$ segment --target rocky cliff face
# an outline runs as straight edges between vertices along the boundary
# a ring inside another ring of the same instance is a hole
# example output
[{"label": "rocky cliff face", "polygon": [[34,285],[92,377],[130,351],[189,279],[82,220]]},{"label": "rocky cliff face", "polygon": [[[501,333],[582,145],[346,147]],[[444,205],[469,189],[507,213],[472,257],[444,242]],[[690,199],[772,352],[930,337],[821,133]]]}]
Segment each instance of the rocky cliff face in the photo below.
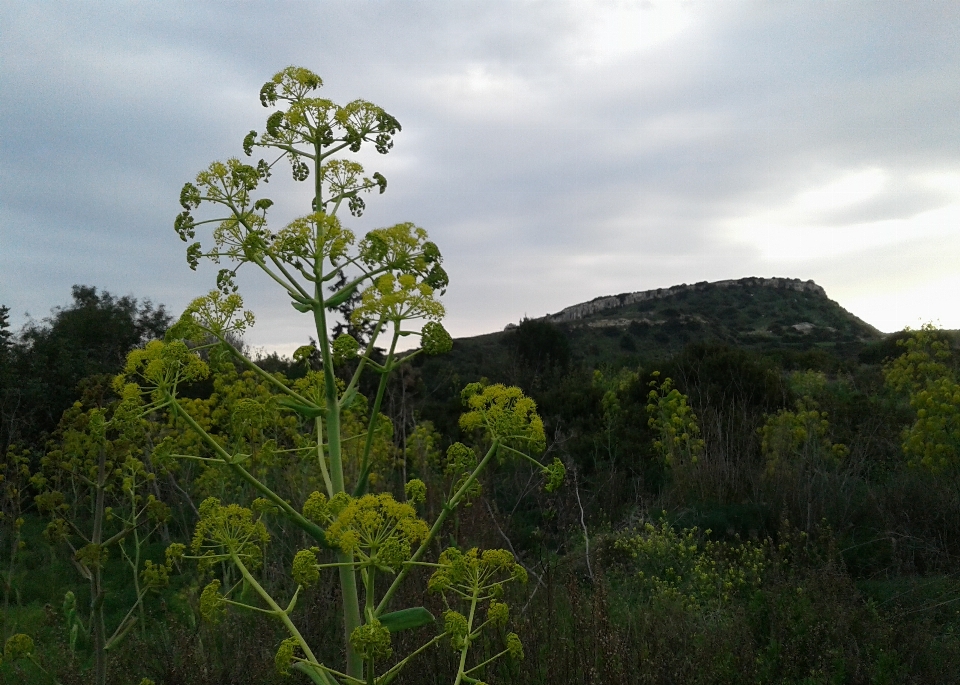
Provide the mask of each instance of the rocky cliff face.
[{"label": "rocky cliff face", "polygon": [[727,288],[760,287],[815,293],[827,297],[824,289],[811,280],[805,281],[787,278],[768,278],[752,277],[735,280],[727,280],[710,283],[705,281],[689,285],[683,284],[667,288],[635,292],[597,298],[588,302],[568,307],[555,314],[547,315],[544,319],[554,322],[565,322],[574,321],[607,310],[649,300],[668,298],[684,292],[700,291],[712,288]]}]

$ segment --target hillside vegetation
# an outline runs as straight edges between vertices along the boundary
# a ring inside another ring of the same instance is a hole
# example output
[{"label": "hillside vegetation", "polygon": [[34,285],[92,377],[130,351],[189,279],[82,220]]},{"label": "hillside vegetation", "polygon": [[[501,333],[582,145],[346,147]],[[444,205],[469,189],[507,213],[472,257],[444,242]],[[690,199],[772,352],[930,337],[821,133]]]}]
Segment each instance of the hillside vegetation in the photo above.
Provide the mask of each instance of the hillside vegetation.
[{"label": "hillside vegetation", "polygon": [[[532,341],[526,356],[549,356],[554,345],[566,346],[567,352],[559,352],[574,362],[590,366],[627,365],[643,360],[661,359],[674,355],[689,343],[728,344],[742,349],[787,355],[816,350],[841,359],[853,359],[871,343],[881,342],[886,336],[830,300],[822,288],[809,280],[746,278],[734,281],[708,282],[599,298],[532,321],[553,324],[565,342]],[[462,370],[473,361],[479,365],[504,363],[504,350],[511,347],[517,335],[517,325],[509,325],[505,331],[456,340],[454,355],[435,361]]]},{"label": "hillside vegetation", "polygon": [[[360,164],[390,152],[401,124],[383,108],[363,99],[341,104],[316,95],[324,80],[305,67],[289,66],[274,74],[260,90],[266,125],[244,136],[239,155],[212,162],[183,185],[173,225],[193,269],[205,260],[219,266],[215,289],[192,300],[175,322],[159,307],[77,285],[72,303],[14,333],[0,306],[0,571],[3,612],[0,681],[19,684],[196,685],[297,682],[318,685],[449,685],[586,683],[818,684],[955,683],[960,666],[960,352],[956,335],[927,326],[885,337],[837,306],[814,282],[750,278],[599,298],[491,335],[454,341],[442,325],[447,278],[440,247],[409,220],[358,234],[345,225],[388,180]],[[254,321],[235,283],[239,268],[259,273],[290,300],[290,316],[307,316],[313,336],[289,358],[251,355],[242,338]],[[269,178],[284,167],[311,192],[280,195],[299,219],[276,226]]]},{"label": "hillside vegetation", "polygon": [[[506,589],[525,656],[488,667],[484,680],[493,683],[952,683],[960,663],[960,415],[957,336],[932,329],[883,335],[842,309],[813,283],[745,279],[730,283],[686,286],[580,305],[488,335],[455,340],[449,354],[406,361],[386,387],[382,407],[394,430],[374,447],[378,490],[398,494],[414,476],[426,484],[426,513],[442,510],[443,452],[460,436],[461,389],[470,382],[520,384],[536,400],[547,438],[545,463],[554,457],[566,466],[565,486],[556,491],[541,490],[542,474],[521,462],[496,462],[482,480],[475,500],[444,527],[445,545],[509,549],[530,577],[527,584]],[[168,325],[163,310],[78,287],[73,304],[3,340],[4,447],[0,563],[5,579],[4,637],[26,633],[33,641],[29,659],[15,641],[0,668],[1,682],[88,683],[94,656],[85,608],[92,598],[77,555],[51,534],[41,474],[54,478],[50,458],[77,449],[91,410],[117,402],[106,378],[149,326]],[[302,675],[280,675],[272,665],[283,636],[276,623],[257,613],[231,613],[216,627],[204,621],[203,578],[164,555],[169,543],[190,540],[201,498],[218,492],[245,493],[242,483],[208,468],[176,467],[165,457],[165,423],[151,420],[146,429],[160,441],[139,446],[142,490],[170,508],[136,547],[140,571],[153,563],[135,626],[108,653],[109,682],[203,683],[306,682]],[[240,367],[226,366],[216,381],[194,383],[187,393],[209,430],[227,440],[251,440],[232,419],[250,396],[269,398],[276,392]],[[332,576],[303,592],[294,616],[330,658],[337,658],[336,590]],[[124,615],[137,601],[127,553],[109,555],[101,568],[106,626],[123,625]],[[423,653],[398,683],[446,683],[456,653],[444,644]],[[292,382],[306,377],[317,360],[268,357],[258,364]],[[261,581],[272,592],[290,592],[289,561],[283,553],[264,564]],[[272,483],[292,501],[303,499],[296,463],[281,461]],[[303,534],[266,517],[272,547],[295,550]],[[438,615],[445,611],[438,595],[403,592],[398,597]],[[284,418],[267,444],[283,447],[294,424]],[[394,649],[412,650],[419,632],[395,634]],[[42,418],[71,401],[58,426]],[[483,655],[497,652],[497,639],[476,645]],[[56,394],[26,382],[61,383]],[[111,327],[80,324],[111,320]]]}]

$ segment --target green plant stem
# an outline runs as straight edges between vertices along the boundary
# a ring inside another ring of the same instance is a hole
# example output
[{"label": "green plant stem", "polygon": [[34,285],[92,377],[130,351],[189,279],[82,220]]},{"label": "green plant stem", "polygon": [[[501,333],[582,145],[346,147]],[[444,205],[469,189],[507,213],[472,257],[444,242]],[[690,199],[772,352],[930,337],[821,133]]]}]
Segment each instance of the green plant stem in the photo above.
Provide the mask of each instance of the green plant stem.
[{"label": "green plant stem", "polygon": [[361,461],[360,475],[353,496],[361,496],[366,489],[370,467],[369,460],[373,442],[377,420],[391,370],[391,363],[399,337],[399,325],[395,330],[388,355],[384,365],[375,401],[370,413],[368,429]]},{"label": "green plant stem", "polygon": [[[322,300],[320,305],[314,309],[315,324],[318,334],[323,367],[324,381],[324,390],[326,406],[328,452],[330,456],[330,464],[331,478],[335,494],[345,490],[340,437],[340,408],[337,395],[336,378],[334,370],[329,338],[327,334],[325,309]],[[322,294],[318,288],[318,297]]]},{"label": "green plant stem", "polygon": [[281,277],[276,274],[260,259],[253,259],[249,260],[258,265],[261,270],[282,287],[284,288],[291,298],[298,300],[301,298],[308,298],[307,294],[299,287],[299,284],[294,281],[290,283],[285,282]]},{"label": "green plant stem", "polygon": [[318,462],[327,492],[328,498],[332,498],[334,494],[333,486],[330,477],[326,462],[326,458],[323,451],[323,432],[322,421],[319,416],[314,419],[315,425],[315,430],[317,438],[317,454]]},{"label": "green plant stem", "polygon": [[336,685],[336,682],[331,680],[329,675],[325,671],[320,670],[305,662],[298,662],[291,667],[305,674],[317,685]]},{"label": "green plant stem", "polygon": [[290,520],[323,546],[329,548],[323,529],[307,519],[294,509],[291,505],[256,478],[240,465],[234,462],[233,457],[211,436],[181,407],[174,397],[171,406],[176,416],[180,417],[219,454],[224,464],[280,508]]},{"label": "green plant stem", "polygon": [[294,277],[288,271],[281,261],[276,258],[273,254],[268,253],[272,262],[304,298],[309,298],[308,293],[302,288]]},{"label": "green plant stem", "polygon": [[436,644],[445,637],[445,633],[435,637],[414,651],[409,654],[403,659],[392,667],[377,679],[377,685],[386,685],[392,681],[408,663],[416,656]]},{"label": "green plant stem", "polygon": [[472,627],[475,615],[478,598],[479,589],[475,586],[471,599],[471,604],[467,626],[467,633],[464,639],[464,645],[461,651],[460,661],[457,676],[454,685],[459,685],[462,681],[466,673],[465,668],[466,661],[470,645],[472,631]]},{"label": "green plant stem", "polygon": [[370,360],[370,356],[373,352],[375,348],[375,344],[381,332],[383,325],[383,317],[381,316],[373,330],[371,337],[366,349],[359,359],[357,367],[348,385],[343,394],[343,398],[348,397],[352,391],[356,388],[363,371]]},{"label": "green plant stem", "polygon": [[[362,571],[365,588],[365,618],[368,623],[373,619],[375,584],[375,575],[376,571],[374,567],[368,567]],[[367,685],[374,685],[375,673],[375,661],[372,656],[366,663],[367,675]]]},{"label": "green plant stem", "polygon": [[[131,510],[134,520],[133,519],[134,526],[133,530],[134,556],[132,560],[128,559],[131,563],[134,587],[137,597],[137,602],[135,606],[139,606],[140,622],[140,629],[141,637],[145,637],[146,616],[142,600],[144,593],[141,592],[138,572],[141,554],[141,543],[139,533],[135,524],[137,515],[136,508],[136,496],[132,487],[130,493]],[[126,556],[125,549],[123,554]],[[123,546],[121,542],[121,550]]]},{"label": "green plant stem", "polygon": [[[91,610],[90,625],[95,655],[94,678],[95,685],[106,685],[106,644],[104,612],[103,613],[104,594],[102,583],[101,556],[94,568],[90,569],[90,606]],[[90,542],[94,545],[100,546],[102,542],[103,521],[105,505],[106,465],[106,451],[101,444],[98,466],[94,512],[94,521],[92,534]],[[102,548],[98,551],[102,554]]]},{"label": "green plant stem", "polygon": [[460,488],[444,506],[427,536],[418,548],[409,561],[398,574],[382,598],[375,611],[375,616],[379,616],[388,606],[390,601],[411,570],[423,555],[441,529],[449,514],[456,509],[463,497],[498,450],[500,446],[498,441],[494,440],[484,457]]},{"label": "green plant stem", "polygon": [[[326,319],[325,300],[323,290],[323,264],[321,259],[314,259],[315,293],[314,319],[322,358],[326,407],[328,452],[330,459],[330,472],[333,494],[345,491],[340,438],[340,408]],[[359,596],[354,568],[344,566],[338,569],[343,606],[344,639],[347,661],[346,673],[355,679],[363,676],[363,661],[350,644],[350,637],[354,629],[360,625],[360,615]],[[315,210],[322,213],[322,186],[321,161],[323,157],[320,143],[315,141]],[[340,551],[337,558],[340,563],[352,561],[352,556]],[[321,244],[323,236],[319,235],[321,225],[318,221],[316,244]]]},{"label": "green plant stem", "polygon": [[[340,408],[337,395],[336,380],[326,323],[325,308],[322,289],[322,264],[318,261],[313,265],[317,279],[315,295],[320,304],[314,308],[314,317],[322,356],[326,407],[328,452],[330,459],[331,480],[334,494],[345,491],[340,438]],[[347,673],[352,677],[363,677],[363,660],[350,643],[351,633],[361,624],[360,615],[359,596],[355,571],[348,567],[340,567],[339,574],[343,604],[344,637],[347,660]],[[344,563],[352,560],[352,556],[341,551],[338,555],[338,561]],[[317,153],[318,159],[321,154],[318,147]],[[318,195],[316,205],[320,206]]]},{"label": "green plant stem", "polygon": [[304,653],[312,664],[321,667],[322,666],[313,653],[308,644],[288,615],[273,599],[251,574],[236,553],[232,552],[230,554],[232,560],[246,581],[268,605],[276,617],[280,619],[289,632],[298,642]]},{"label": "green plant stem", "polygon": [[105,641],[105,650],[109,651],[113,646],[123,639],[138,621],[137,617],[132,615],[138,606],[142,606],[142,601],[143,595],[139,595],[135,604],[131,606],[124,618],[119,624],[111,637]]},{"label": "green plant stem", "polygon": [[[343,566],[338,569],[341,586],[341,592],[344,602],[343,610],[345,643],[347,656],[347,672],[351,677],[360,678],[363,673],[363,661],[361,656],[354,650],[350,640],[353,630],[361,625],[358,591],[355,571],[352,566]],[[352,560],[352,555],[340,552],[337,557],[343,563]]]},{"label": "green plant stem", "polygon": [[507,654],[510,650],[505,649],[484,661],[472,667],[464,672],[465,675],[478,670]]}]

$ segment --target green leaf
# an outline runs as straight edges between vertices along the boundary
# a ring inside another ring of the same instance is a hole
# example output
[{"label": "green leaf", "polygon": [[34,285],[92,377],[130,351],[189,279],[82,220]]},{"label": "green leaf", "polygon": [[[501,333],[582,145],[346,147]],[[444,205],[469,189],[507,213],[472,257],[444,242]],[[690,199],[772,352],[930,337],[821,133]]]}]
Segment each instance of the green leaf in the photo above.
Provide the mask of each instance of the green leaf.
[{"label": "green leaf", "polygon": [[358,393],[357,387],[353,386],[341,399],[341,406],[345,408],[350,407],[356,397]]},{"label": "green leaf", "polygon": [[286,408],[290,409],[307,418],[310,419],[316,418],[323,415],[324,411],[321,407],[303,405],[289,398],[281,398],[277,403]]},{"label": "green leaf", "polygon": [[292,301],[291,303],[294,308],[298,311],[302,313],[306,313],[312,311],[312,306],[313,305],[297,301]]},{"label": "green leaf", "polygon": [[351,287],[343,290],[324,302],[327,309],[333,309],[339,306],[351,297],[357,286],[356,284]]},{"label": "green leaf", "polygon": [[379,618],[380,623],[392,633],[420,627],[434,622],[435,618],[427,609],[421,606],[397,611],[382,615]]}]

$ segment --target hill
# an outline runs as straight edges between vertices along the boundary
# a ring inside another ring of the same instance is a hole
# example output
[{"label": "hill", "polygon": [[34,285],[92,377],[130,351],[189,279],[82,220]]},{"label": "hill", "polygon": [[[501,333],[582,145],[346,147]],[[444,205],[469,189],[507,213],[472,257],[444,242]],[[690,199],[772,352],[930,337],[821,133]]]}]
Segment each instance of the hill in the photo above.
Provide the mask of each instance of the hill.
[{"label": "hill", "polygon": [[441,359],[431,360],[429,366],[436,364],[455,371],[464,380],[480,375],[499,376],[497,370],[516,362],[517,355],[534,366],[559,357],[591,367],[628,365],[670,357],[692,342],[715,343],[781,355],[802,354],[854,360],[867,349],[882,346],[886,335],[831,301],[822,287],[808,280],[754,277],[671,287],[596,298],[538,319],[508,325],[503,331],[455,340],[453,352]]}]

